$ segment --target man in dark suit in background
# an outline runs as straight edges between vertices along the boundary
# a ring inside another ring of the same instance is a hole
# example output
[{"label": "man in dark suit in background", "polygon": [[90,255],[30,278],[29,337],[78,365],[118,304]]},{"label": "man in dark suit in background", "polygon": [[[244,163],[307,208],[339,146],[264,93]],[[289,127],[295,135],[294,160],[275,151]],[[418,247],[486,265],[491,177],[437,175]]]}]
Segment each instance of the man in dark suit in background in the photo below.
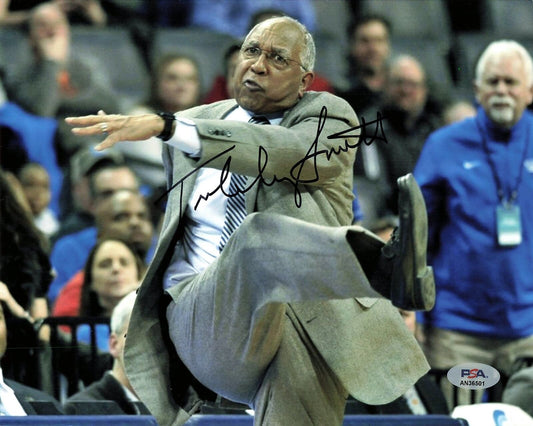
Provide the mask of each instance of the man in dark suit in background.
[{"label": "man in dark suit in background", "polygon": [[306,92],[312,81],[315,51],[312,35],[298,22],[288,17],[268,19],[254,27],[243,42],[235,76],[235,100],[227,100],[177,113],[128,117],[103,114],[67,119],[79,136],[108,132],[99,148],[106,148],[121,140],[142,140],[158,135],[165,141],[164,158],[170,191],[158,248],[137,296],[126,341],[125,358],[127,374],[137,393],[161,425],[182,425],[206,399],[219,396],[254,407],[256,424],[342,424],[347,394],[371,404],[383,404],[398,397],[429,369],[416,341],[389,300],[407,309],[430,309],[434,302],[432,270],[425,264],[426,222],[422,196],[411,176],[401,180],[400,201],[402,212],[400,230],[389,245],[360,227],[352,225],[352,174],[356,137],[327,138],[359,125],[353,109],[343,100],[326,92]]},{"label": "man in dark suit in background", "polygon": [[[109,350],[113,358],[113,366],[111,370],[107,371],[101,379],[93,383],[86,388],[68,398],[64,404],[65,412],[69,414],[149,414],[148,410],[139,400],[126,375],[123,356],[124,344],[132,308],[135,300],[136,293],[132,292],[123,298],[114,309],[111,318],[111,333],[109,339]],[[99,401],[112,402],[117,404],[98,404]]]},{"label": "man in dark suit in background", "polygon": [[[42,391],[27,386],[12,380],[4,380],[3,374],[0,367],[0,415],[13,416],[18,416],[42,414],[62,414],[63,411],[58,401],[48,394]],[[4,306],[0,302],[0,360],[6,351],[7,341],[7,330],[4,315]]]}]

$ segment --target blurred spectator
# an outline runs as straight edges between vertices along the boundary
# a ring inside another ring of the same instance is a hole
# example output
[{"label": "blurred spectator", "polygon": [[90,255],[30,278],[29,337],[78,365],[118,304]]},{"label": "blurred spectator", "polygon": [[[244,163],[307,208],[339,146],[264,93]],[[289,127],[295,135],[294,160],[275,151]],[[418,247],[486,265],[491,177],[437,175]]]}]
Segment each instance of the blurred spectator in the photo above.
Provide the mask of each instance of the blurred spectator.
[{"label": "blurred spectator", "polygon": [[[447,369],[460,363],[477,362],[494,366],[503,376],[509,375],[515,359],[522,357],[533,357],[533,297],[531,273],[533,246],[533,220],[529,212],[533,210],[533,114],[525,108],[533,101],[533,61],[528,51],[516,41],[501,40],[490,43],[477,61],[474,87],[479,107],[475,116],[437,130],[429,136],[413,173],[424,195],[428,217],[428,262],[434,269],[436,289],[436,303],[432,310],[418,316],[425,330],[424,351],[432,368]],[[466,402],[466,396],[459,393],[459,403]]]},{"label": "blurred spectator", "polygon": [[55,214],[49,207],[51,199],[50,180],[48,173],[44,167],[37,163],[28,163],[18,172],[18,177],[30,206],[34,223],[39,230],[49,237],[57,231],[59,227],[59,223]]},{"label": "blurred spectator", "polygon": [[474,105],[470,102],[465,100],[458,100],[449,104],[444,108],[443,113],[443,124],[446,125],[451,124],[455,122],[461,121],[466,118],[470,117],[474,117],[476,114],[476,109]]},{"label": "blurred spectator", "polygon": [[[383,116],[382,127],[387,143],[378,142],[377,148],[384,161],[385,168],[383,178],[386,182],[385,195],[385,211],[390,211],[394,216],[398,214],[397,206],[398,192],[396,181],[400,177],[413,171],[427,136],[442,125],[441,116],[441,103],[430,94],[425,71],[422,65],[416,58],[406,55],[400,55],[390,65],[385,89],[382,102],[378,108]],[[368,119],[377,115],[374,108],[364,111],[361,115]],[[367,148],[363,147],[361,151],[365,152]]]},{"label": "blurred spectator", "polygon": [[[2,362],[2,366],[0,369],[0,385],[1,415],[10,416],[20,416],[41,414],[62,414],[63,411],[58,401],[48,394],[35,388],[26,386],[16,381],[6,379],[7,375],[5,371],[5,355],[8,349],[8,338],[21,330],[9,328],[6,324],[4,308],[4,303],[0,303],[0,358]],[[40,411],[39,406],[33,405],[33,401],[39,401],[41,404],[45,402],[48,403],[45,410]]]},{"label": "blurred spectator", "polygon": [[4,172],[0,170],[0,179],[1,233],[0,280],[5,283],[15,299],[25,310],[24,317],[43,318],[48,315],[48,311],[45,296],[51,281],[51,268],[47,253],[48,249],[46,239],[34,225],[30,214],[22,208],[14,194],[11,184],[6,177]]},{"label": "blurred spectator", "polygon": [[[46,297],[46,293],[52,279],[52,271],[47,253],[48,248],[46,239],[35,226],[29,210],[17,201],[25,197],[19,182],[12,174],[8,180],[7,174],[0,170],[0,266],[1,300],[5,302],[8,309],[5,313],[8,330],[13,329],[8,344],[10,351],[3,361],[4,374],[32,385],[39,385],[39,373],[31,369],[33,365],[30,361],[32,355],[28,349],[37,344],[33,325],[34,320],[47,317],[49,312]],[[44,327],[39,337],[44,343],[49,339],[48,330]]]},{"label": "blurred spectator", "polygon": [[83,56],[83,52],[76,52],[71,49],[70,27],[66,15],[57,4],[48,2],[33,8],[29,21],[29,41],[33,56],[30,63],[21,64],[6,77],[5,84],[8,97],[29,112],[41,116],[58,118],[60,128],[59,147],[60,163],[63,164],[72,153],[88,139],[77,140],[63,123],[62,118],[69,116],[95,113],[100,109],[110,112],[118,112],[118,104],[107,75],[103,73],[104,68],[95,62],[93,58]]},{"label": "blurred spectator", "polygon": [[[59,291],[74,274],[84,266],[87,255],[96,242],[99,224],[95,226],[91,226],[74,233],[65,235],[57,240],[53,246],[50,258],[56,274],[48,292],[48,300],[53,303]],[[107,201],[116,191],[125,190],[136,193],[138,189],[137,179],[131,170],[126,166],[118,166],[110,164],[91,175],[89,182],[91,194],[93,214],[97,216],[103,202]]]},{"label": "blurred spectator", "polygon": [[[80,306],[80,317],[105,317],[110,318],[114,308],[128,293],[136,290],[145,271],[145,265],[134,249],[124,242],[116,239],[103,239],[95,245],[89,254],[84,270],[84,279],[81,293]],[[98,325],[96,329],[96,342],[99,349],[103,351],[109,351],[109,328],[105,325]],[[77,331],[78,341],[90,344],[90,331],[88,326],[80,326]]]},{"label": "blurred spectator", "polygon": [[[139,194],[128,191],[119,191],[100,205],[96,213],[96,221],[98,240],[108,238],[117,238],[129,244],[141,258],[148,262],[151,258],[155,242],[153,228],[149,219],[148,208],[143,197]],[[53,309],[53,316],[79,315],[79,297],[83,280],[83,262],[61,288]],[[93,245],[97,242],[95,238]]]},{"label": "blurred spectator", "polygon": [[[337,91],[339,95],[348,101],[360,118],[364,118],[368,122],[376,119],[376,109],[380,102],[386,81],[388,65],[391,49],[390,42],[391,26],[387,19],[379,15],[365,15],[349,25],[348,31],[349,45],[348,62],[349,66],[347,79],[349,83],[348,89],[344,91]],[[354,165],[354,188],[357,188],[357,196],[364,221],[371,221],[387,213],[385,201],[387,190],[385,178],[385,165],[384,160],[379,154],[377,143],[368,146],[362,145],[358,148]]]},{"label": "blurred spectator", "polygon": [[236,66],[239,59],[240,49],[240,43],[234,43],[229,46],[224,54],[223,63],[223,74],[216,76],[210,89],[205,98],[204,103],[210,103],[222,100],[234,98],[233,77]]},{"label": "blurred spectator", "polygon": [[95,214],[96,222],[96,226],[98,230],[98,234],[110,238],[118,238],[127,242],[135,251],[140,257],[148,262],[153,254],[154,238],[153,229],[153,225],[150,219],[149,210],[145,199],[141,194],[127,190],[120,190],[110,196],[100,204]]},{"label": "blurred spectator", "polygon": [[[111,370],[107,371],[100,380],[68,398],[64,405],[65,413],[70,414],[81,414],[78,409],[77,402],[81,402],[85,404],[90,401],[115,401],[123,414],[150,414],[147,409],[137,397],[126,375],[124,364],[123,353],[127,330],[136,295],[135,291],[130,293],[122,298],[113,310],[111,318],[111,333],[109,337],[109,351],[113,357],[113,366]],[[116,414],[116,410],[111,413],[103,411],[99,405],[94,405],[93,411],[86,409],[82,414]]]},{"label": "blurred spectator", "polygon": [[[57,127],[57,120],[41,117],[28,113],[14,103],[8,100],[5,93],[2,79],[0,79],[0,166],[6,171],[17,174],[23,165],[29,162],[37,162],[45,168],[49,176],[51,193],[50,208],[56,215],[60,215],[60,197],[63,178],[63,173],[59,166],[55,148]],[[0,78],[3,74],[0,69]]]},{"label": "blurred spectator", "polygon": [[[104,26],[107,22],[107,16],[99,0],[51,0],[50,2],[58,6],[61,11],[68,15],[70,21],[74,23],[86,23],[98,26]],[[46,1],[40,0],[0,0],[0,25],[18,25],[27,24],[31,16],[31,9]]]},{"label": "blurred spectator", "polygon": [[348,29],[349,46],[348,63],[348,76],[349,88],[345,91],[338,94],[347,100],[359,115],[362,111],[378,105],[381,100],[381,96],[386,84],[388,62],[391,52],[391,25],[387,19],[379,15],[365,15],[350,25]]},{"label": "blurred spectator", "polygon": [[64,216],[60,218],[60,228],[54,236],[53,242],[68,234],[80,231],[94,225],[93,211],[99,198],[95,196],[102,193],[108,193],[110,188],[117,189],[125,189],[138,190],[137,178],[127,173],[121,178],[118,174],[103,175],[96,179],[92,177],[100,170],[109,167],[115,169],[125,165],[125,160],[121,153],[114,149],[98,152],[92,145],[82,148],[71,158],[62,193],[62,209]]},{"label": "blurred spectator", "polygon": [[306,26],[312,34],[316,28],[314,5],[312,0],[287,1],[285,0],[233,0],[229,2],[224,0],[211,0],[207,2],[204,0],[189,0],[190,4],[190,12],[189,25],[205,28],[215,31],[228,34],[238,39],[243,38],[246,34],[253,16],[256,12],[268,9],[274,9],[283,11],[287,15],[293,17]]},{"label": "blurred spectator", "polygon": [[[175,53],[160,57],[156,64],[152,76],[150,93],[144,105],[140,105],[128,113],[135,115],[164,111],[174,113],[198,105],[201,92],[198,63],[191,57],[186,55]],[[115,146],[124,156],[127,162],[143,183],[147,185],[154,191],[165,187],[166,181],[162,161],[162,142],[159,138],[153,137],[148,144],[126,143]]]},{"label": "blurred spectator", "polygon": [[171,53],[163,56],[157,60],[154,70],[154,77],[151,82],[151,88],[148,100],[144,106],[139,107],[139,110],[143,112],[163,111],[176,112],[189,108],[198,104],[201,91],[199,73],[199,67],[196,61],[190,56],[177,53]]}]

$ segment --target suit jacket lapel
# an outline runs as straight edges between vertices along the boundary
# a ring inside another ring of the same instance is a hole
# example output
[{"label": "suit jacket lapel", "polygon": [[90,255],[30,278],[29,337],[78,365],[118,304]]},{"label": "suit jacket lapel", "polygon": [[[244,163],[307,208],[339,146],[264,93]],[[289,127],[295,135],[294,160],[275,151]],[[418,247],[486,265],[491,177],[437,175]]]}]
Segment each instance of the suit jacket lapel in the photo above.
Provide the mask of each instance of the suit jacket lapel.
[{"label": "suit jacket lapel", "polygon": [[[188,162],[182,161],[180,168],[184,172],[173,185],[168,195],[169,196],[168,203],[174,204],[170,217],[165,220],[166,223],[161,234],[157,249],[154,255],[153,263],[159,265],[162,258],[164,257],[175,238],[174,237],[177,231],[181,219],[184,213],[193,190],[196,179],[196,174],[188,175],[192,173],[195,168]],[[177,152],[176,155],[183,155]],[[183,176],[189,176],[186,178]]]}]

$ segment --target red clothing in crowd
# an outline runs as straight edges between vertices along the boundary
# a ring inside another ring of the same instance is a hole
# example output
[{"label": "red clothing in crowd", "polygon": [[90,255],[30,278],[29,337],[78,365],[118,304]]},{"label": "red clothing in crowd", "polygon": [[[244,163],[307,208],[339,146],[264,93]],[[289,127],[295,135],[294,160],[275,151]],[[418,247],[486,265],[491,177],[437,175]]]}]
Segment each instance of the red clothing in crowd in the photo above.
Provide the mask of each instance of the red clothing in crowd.
[{"label": "red clothing in crowd", "polygon": [[84,271],[82,270],[73,276],[61,290],[55,302],[54,307],[52,312],[52,316],[78,316],[80,311],[81,292],[84,279]]}]

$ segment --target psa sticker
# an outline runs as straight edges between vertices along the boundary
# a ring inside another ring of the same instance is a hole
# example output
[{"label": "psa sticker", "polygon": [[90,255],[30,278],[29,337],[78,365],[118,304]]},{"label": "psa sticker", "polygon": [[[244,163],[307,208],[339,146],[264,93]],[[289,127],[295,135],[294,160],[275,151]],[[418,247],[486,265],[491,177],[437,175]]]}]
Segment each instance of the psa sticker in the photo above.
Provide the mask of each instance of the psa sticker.
[{"label": "psa sticker", "polygon": [[500,381],[500,373],[494,368],[488,365],[480,363],[463,363],[465,364],[460,364],[453,367],[448,371],[447,376],[448,380],[455,386],[466,389],[484,389],[492,387]]}]

